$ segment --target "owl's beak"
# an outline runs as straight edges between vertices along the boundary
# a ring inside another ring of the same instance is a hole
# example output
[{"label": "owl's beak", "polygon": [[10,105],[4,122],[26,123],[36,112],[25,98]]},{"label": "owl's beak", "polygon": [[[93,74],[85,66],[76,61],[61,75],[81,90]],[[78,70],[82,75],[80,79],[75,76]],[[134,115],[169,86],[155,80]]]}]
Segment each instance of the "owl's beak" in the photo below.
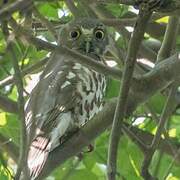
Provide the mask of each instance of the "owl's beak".
[{"label": "owl's beak", "polygon": [[86,53],[90,53],[92,46],[91,48],[92,44],[92,39],[93,29],[87,29],[82,27],[81,30],[82,28],[82,32],[84,35],[84,43],[85,47],[84,48]]},{"label": "owl's beak", "polygon": [[90,51],[91,46],[90,48],[91,45],[91,41],[87,40],[86,42],[85,40],[85,49],[86,53],[89,53]]}]

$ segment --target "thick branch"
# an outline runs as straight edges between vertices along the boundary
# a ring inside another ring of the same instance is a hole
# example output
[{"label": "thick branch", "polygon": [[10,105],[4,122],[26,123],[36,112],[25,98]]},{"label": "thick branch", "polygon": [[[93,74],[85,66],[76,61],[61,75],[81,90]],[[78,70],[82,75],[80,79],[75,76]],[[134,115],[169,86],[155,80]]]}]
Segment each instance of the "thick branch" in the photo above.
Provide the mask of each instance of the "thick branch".
[{"label": "thick branch", "polygon": [[171,55],[172,51],[173,47],[174,49],[174,44],[175,44],[178,33],[179,27],[179,17],[173,16],[169,18],[169,21],[167,26],[165,35],[163,40],[162,45],[159,51],[157,59],[158,62],[163,60]]},{"label": "thick branch", "polygon": [[[62,145],[58,147],[52,152],[50,154],[43,170],[37,180],[43,179],[47,176],[56,168],[69,158],[76,155],[80,152],[82,151],[82,149],[88,145],[97,137],[111,125],[113,120],[113,117],[117,101],[114,99],[107,102],[103,110],[94,118],[90,121],[76,134],[66,142]],[[131,130],[133,134],[137,134],[135,135],[140,139],[148,146],[148,142],[151,142],[154,136],[149,133],[145,132],[134,127],[130,128],[129,127],[129,126],[125,124],[129,130]],[[172,150],[167,142],[167,140],[161,139],[160,146],[158,147],[162,149],[168,154],[172,155],[174,154]],[[179,149],[180,145],[175,145],[173,149]],[[177,156],[177,161],[180,162],[180,155],[178,158]],[[135,138],[131,140],[135,141]],[[131,136],[131,138],[133,137],[135,136]]]},{"label": "thick branch", "polygon": [[[154,7],[154,5],[153,6],[154,10],[159,12],[175,14],[180,14],[180,4],[179,0],[161,0],[162,2],[162,3],[159,1],[158,0],[157,7]],[[108,1],[102,0],[93,0],[93,2],[106,3],[116,3],[121,4],[134,6],[136,7],[142,4],[147,4],[150,3],[146,0],[117,0],[116,1],[112,0],[106,0]],[[156,2],[153,3],[155,4]]]},{"label": "thick branch", "polygon": [[[111,15],[112,14],[103,7],[103,6],[95,4],[91,4],[91,7],[100,19],[101,20],[105,22],[105,19],[115,19],[115,17]],[[141,44],[141,48],[139,50],[142,55],[148,59],[152,60],[156,59],[156,53],[154,53],[151,49],[147,47],[143,44]],[[129,41],[130,37],[131,37],[131,33],[128,31],[127,30],[123,24],[123,23],[118,25],[114,21],[114,27],[117,31],[118,32],[121,34]],[[110,22],[109,23],[110,25]]]},{"label": "thick branch", "polygon": [[[116,100],[112,100],[108,102],[102,112],[101,112],[82,129],[78,134],[74,136],[67,142],[61,146],[51,153],[43,171],[42,172],[39,178],[40,179],[46,176],[54,169],[61,164],[70,157],[75,155],[79,152],[95,138],[107,128],[112,124],[113,117],[115,109],[116,104]],[[128,99],[128,108],[127,113],[130,114],[135,110],[138,105],[145,102],[152,96],[160,90],[168,86],[176,77],[180,77],[180,73],[179,69],[180,65],[180,56],[179,58],[175,55],[156,65],[156,66],[152,71],[142,78],[136,81],[133,81],[133,87],[131,90],[130,96]],[[88,137],[86,142],[84,137]]]},{"label": "thick branch", "polygon": [[13,19],[10,20],[10,24],[14,29],[14,30],[17,35],[22,37],[22,36],[31,43],[32,43],[37,47],[51,51],[53,51],[57,50],[60,54],[65,54],[67,58],[69,58],[73,61],[78,62],[86,66],[90,67],[95,70],[99,72],[108,76],[111,76],[117,79],[121,79],[122,74],[121,71],[116,68],[113,68],[106,66],[87,56],[77,52],[69,49],[69,48],[59,45],[55,45],[47,42],[40,39],[36,38],[30,34],[27,30],[18,25]]},{"label": "thick branch", "polygon": [[120,132],[122,127],[122,123],[126,112],[127,102],[128,95],[131,83],[133,73],[135,65],[138,49],[139,51],[140,44],[144,36],[145,29],[151,14],[140,10],[133,34],[128,47],[128,51],[127,56],[125,62],[125,67],[124,72],[122,78],[122,84],[120,88],[120,90],[119,99],[117,104],[111,133],[110,140],[108,155],[108,180],[112,180],[116,179],[116,169],[117,153],[118,145],[120,137]]},{"label": "thick branch", "polygon": [[16,56],[16,54],[13,48],[13,39],[11,40],[10,40],[8,45],[8,49],[11,55],[14,72],[15,82],[17,88],[18,98],[18,113],[21,124],[21,134],[20,139],[21,143],[20,150],[20,155],[17,172],[16,171],[15,179],[19,179],[20,175],[24,165],[26,165],[26,158],[24,158],[26,154],[26,148],[27,150],[26,141],[26,128],[25,121],[24,104],[24,100],[23,91],[24,93],[23,87],[23,83],[21,74],[20,69],[18,64],[18,60]]},{"label": "thick branch", "polygon": [[[138,145],[143,152],[145,151],[144,147],[147,146],[145,147],[149,146],[152,141],[154,137],[152,134],[145,131],[141,130],[137,128],[124,123],[123,125],[123,129],[128,136],[132,141]],[[163,139],[161,138],[157,148],[161,150],[161,151],[170,155],[174,157],[177,156],[176,158],[176,162],[179,163],[180,163],[180,153],[177,157],[178,150],[179,152],[180,144],[173,144],[173,139],[169,138],[167,141],[167,139]],[[171,140],[171,144],[170,142]],[[143,146],[142,144],[143,142]]]},{"label": "thick branch", "polygon": [[146,102],[146,101],[148,98],[147,96],[151,97],[155,92],[155,91],[159,91],[171,84],[175,79],[179,77],[180,79],[180,73],[179,69],[180,65],[180,55],[176,54],[170,57],[156,65],[149,73],[147,73],[136,80],[134,79],[132,83],[133,83],[129,98],[129,101],[127,109],[127,114],[130,114],[134,109],[134,107],[137,107],[139,103]]}]

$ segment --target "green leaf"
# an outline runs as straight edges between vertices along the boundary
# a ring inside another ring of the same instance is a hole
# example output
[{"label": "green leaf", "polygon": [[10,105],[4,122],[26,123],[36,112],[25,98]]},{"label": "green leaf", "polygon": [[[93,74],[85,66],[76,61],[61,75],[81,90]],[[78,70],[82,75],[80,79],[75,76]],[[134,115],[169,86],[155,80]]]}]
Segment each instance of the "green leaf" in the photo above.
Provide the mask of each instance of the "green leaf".
[{"label": "green leaf", "polygon": [[53,3],[49,3],[45,2],[43,4],[39,5],[38,9],[42,15],[46,16],[49,20],[57,20],[58,18],[58,11],[56,5],[55,7]]},{"label": "green leaf", "polygon": [[0,157],[0,179],[3,180],[12,180],[11,175],[11,173],[7,166],[3,164],[5,163],[2,162],[2,157]]},{"label": "green leaf", "polygon": [[[168,176],[172,175],[176,177],[180,177],[179,164],[177,164],[175,163],[173,158],[170,156],[166,154],[163,154],[163,155],[160,162],[159,166],[158,177],[159,179],[163,179],[165,177],[163,176],[170,175]],[[155,169],[153,168],[157,168],[156,167],[158,156],[161,154],[157,153],[160,151],[156,152],[154,156],[150,167],[153,173]],[[160,153],[162,153],[161,151]]]},{"label": "green leaf", "polygon": [[4,124],[5,126],[7,122],[6,119],[6,113],[2,112],[1,114],[0,112],[0,127],[4,126]]},{"label": "green leaf", "polygon": [[159,93],[155,95],[150,99],[149,103],[152,108],[153,108],[156,113],[160,114],[161,113],[164,106],[166,99],[164,95],[163,97],[163,95]]},{"label": "green leaf", "polygon": [[72,172],[69,178],[67,179],[70,180],[78,180],[82,179],[91,180],[98,180],[98,177],[93,173],[87,169],[83,169],[85,170],[78,170],[72,171]]},{"label": "green leaf", "polygon": [[108,82],[106,94],[106,98],[108,98],[117,97],[119,92],[120,82],[116,80],[112,79],[109,79]]},{"label": "green leaf", "polygon": [[136,180],[140,180],[142,179],[140,175],[140,169],[143,158],[143,154],[142,153],[137,146],[133,143],[128,138],[123,136],[121,139],[118,152],[119,153],[118,164],[118,171],[124,178],[125,176],[127,180],[132,180],[130,179]]},{"label": "green leaf", "polygon": [[11,140],[17,144],[19,144],[19,127],[20,129],[19,125],[20,125],[16,115],[12,114],[6,113],[6,124],[4,126],[0,126],[0,133],[1,133],[5,136],[10,138],[10,140]]},{"label": "green leaf", "polygon": [[106,178],[106,173],[107,175],[106,169],[106,165],[102,164],[96,163],[93,169],[92,170],[93,174],[94,173],[98,176],[98,180],[105,180]]},{"label": "green leaf", "polygon": [[106,5],[106,9],[110,11],[114,16],[118,17],[122,17],[128,10],[128,6],[124,6],[120,4],[110,4],[110,3]]},{"label": "green leaf", "polygon": [[91,153],[88,153],[84,158],[83,156],[83,161],[82,159],[83,163],[87,169],[91,170],[94,166],[96,163],[95,157],[94,159],[91,155]]}]

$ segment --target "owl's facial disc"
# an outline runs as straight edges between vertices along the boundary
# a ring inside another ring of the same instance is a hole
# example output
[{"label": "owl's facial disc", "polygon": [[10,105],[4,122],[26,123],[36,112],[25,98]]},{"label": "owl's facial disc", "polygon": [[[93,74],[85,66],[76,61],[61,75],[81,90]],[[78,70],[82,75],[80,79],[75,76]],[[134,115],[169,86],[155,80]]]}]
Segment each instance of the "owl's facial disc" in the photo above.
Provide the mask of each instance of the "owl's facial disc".
[{"label": "owl's facial disc", "polygon": [[72,31],[70,31],[69,36],[70,41],[71,41],[73,45],[74,43],[74,47],[71,48],[76,49],[82,51],[87,54],[94,54],[99,55],[103,53],[104,49],[104,43],[105,39],[104,41],[105,36],[105,31],[103,28],[99,27],[93,28],[94,27],[87,29],[89,28],[85,28],[82,26],[78,27],[74,27]]},{"label": "owl's facial disc", "polygon": [[85,18],[81,18],[83,19],[78,19],[70,22],[62,29],[60,39],[60,43],[72,49],[88,55],[102,56],[105,51],[108,44],[109,39],[107,34],[107,30],[104,24],[103,24],[99,21],[97,19]]}]

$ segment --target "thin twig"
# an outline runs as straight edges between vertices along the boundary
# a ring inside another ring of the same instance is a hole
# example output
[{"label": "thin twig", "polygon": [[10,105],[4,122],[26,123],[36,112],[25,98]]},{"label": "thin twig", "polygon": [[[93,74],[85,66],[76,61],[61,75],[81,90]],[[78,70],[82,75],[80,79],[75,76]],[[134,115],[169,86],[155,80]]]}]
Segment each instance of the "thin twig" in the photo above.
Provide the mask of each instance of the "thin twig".
[{"label": "thin twig", "polygon": [[76,18],[79,17],[80,17],[81,14],[77,7],[75,5],[73,0],[65,0],[65,3],[69,9]]},{"label": "thin twig", "polygon": [[[91,7],[97,15],[98,16],[100,20],[104,21],[106,19],[115,19],[115,17],[111,15],[111,13],[101,5],[93,4],[92,3]],[[153,62],[156,58],[156,53],[151,50],[151,49],[147,47],[143,44],[141,44],[140,53],[141,54],[146,58],[152,60]],[[131,33],[128,31],[127,30],[123,24],[123,23],[118,25],[117,26],[115,22],[114,25],[115,25],[114,27],[118,33],[122,34],[122,36],[126,38],[128,41],[128,43],[131,36]]]},{"label": "thin twig", "polygon": [[[82,151],[83,147],[85,147],[94,139],[99,136],[99,134],[103,132],[106,129],[112,124],[113,116],[117,101],[111,100],[106,104],[104,109],[95,117],[84,126],[80,131],[84,133],[78,133],[73,136],[68,141],[64,143],[64,145],[57,148],[52,152],[50,154],[43,170],[40,175],[38,179],[45,179],[46,176],[53,170],[61,164],[62,164],[69,158],[77,154]],[[149,142],[151,142],[154,136],[153,135],[149,133],[134,127],[129,128],[130,125],[127,124],[127,129],[128,127],[131,132],[132,130],[132,134],[136,134],[141,141],[148,145]],[[162,150],[170,155],[172,155],[171,148],[170,150],[169,146],[166,141],[162,137],[161,142],[161,146],[157,147],[160,149],[164,149]],[[175,144],[173,149],[178,148],[179,144]],[[87,137],[88,141],[84,141],[84,137]],[[176,160],[180,162],[180,155]]]},{"label": "thin twig", "polygon": [[[133,100],[128,106],[128,114],[131,113],[134,108],[138,105],[137,103],[145,102],[144,101],[147,96],[152,96],[157,89],[159,90],[163,87],[167,86],[172,82],[174,78],[179,76],[180,56],[176,54],[170,57],[162,62],[157,64],[151,71],[142,76],[138,78],[134,78],[132,84],[133,82],[132,93]],[[42,49],[46,49],[52,51],[58,48],[58,52],[61,54],[66,54],[66,56],[74,61],[81,63],[86,66],[88,66],[97,71],[103,73],[107,74],[107,77],[110,73],[110,76],[119,79],[121,79],[121,71],[120,71],[116,69],[105,66],[95,61],[90,61],[93,59],[71,50],[65,47],[55,45],[36,38],[30,34],[24,29],[20,26],[18,26],[16,22],[13,26],[15,30],[16,31],[21,33],[18,35],[22,35],[27,38],[28,41],[33,44],[37,47],[41,47]]]},{"label": "thin twig", "polygon": [[10,15],[12,14],[16,11],[18,11],[26,9],[32,7],[32,0],[27,0],[29,1],[23,0],[18,0],[10,4],[4,5],[5,6],[1,7],[0,12],[0,18],[1,20],[6,19],[12,16]]},{"label": "thin twig", "polygon": [[[42,68],[47,62],[49,58],[47,57],[44,58],[36,63],[32,65],[29,67],[28,67],[21,71],[21,75],[24,76],[30,73],[32,73],[38,69]],[[6,86],[7,85],[14,83],[14,76],[12,75],[10,76],[9,76],[4,79],[0,81],[0,88],[2,88]]]},{"label": "thin twig", "polygon": [[144,161],[142,167],[142,176],[146,179],[151,179],[153,178],[149,172],[148,169],[152,158],[155,151],[159,145],[159,144],[164,127],[165,124],[170,117],[174,109],[175,105],[175,94],[177,90],[177,85],[175,82],[172,87],[168,97],[167,100],[166,104],[161,115],[156,134],[153,139],[152,143],[149,148],[149,149],[145,154]]},{"label": "thin twig", "polygon": [[128,94],[130,87],[131,82],[134,68],[136,60],[137,53],[139,49],[142,38],[143,39],[146,26],[151,15],[151,13],[142,11],[140,10],[134,30],[132,37],[129,44],[127,58],[126,56],[125,67],[124,72],[122,78],[122,85],[120,88],[120,92],[116,109],[113,122],[111,134],[110,139],[108,155],[108,179],[110,180],[114,180],[116,177],[116,169],[117,153],[118,145],[120,137],[120,133],[124,117],[125,117],[127,105]]},{"label": "thin twig", "polygon": [[[158,124],[160,120],[157,116],[156,112],[152,109],[149,103],[146,103],[146,106],[150,113],[151,113],[152,117],[156,124]],[[169,140],[169,136],[168,132],[165,127],[163,127],[162,132],[162,133],[167,140]],[[175,156],[176,152],[173,148],[173,145],[172,147],[172,153],[173,151]],[[171,147],[171,143],[169,143],[170,148]]]},{"label": "thin twig", "polygon": [[58,36],[56,32],[55,29],[51,23],[50,21],[49,21],[42,15],[41,14],[34,5],[33,9],[33,13],[36,14],[34,15],[38,17],[42,24],[46,25],[45,26],[53,36],[55,40],[56,42],[58,38]]},{"label": "thin twig", "polygon": [[[15,79],[15,83],[17,87],[18,97],[18,111],[19,117],[21,124],[20,149],[20,155],[19,159],[18,168],[16,173],[15,178],[17,180],[20,178],[21,172],[23,169],[27,169],[23,167],[25,166],[26,168],[26,148],[27,150],[26,141],[26,129],[25,120],[24,105],[23,88],[23,83],[21,74],[16,55],[14,51],[12,41],[13,43],[13,38],[12,40],[10,36],[9,38],[8,45],[8,49],[11,54],[12,62],[15,74],[14,79]],[[26,171],[24,171],[25,178],[27,176]]]},{"label": "thin twig", "polygon": [[175,164],[176,160],[180,154],[180,148],[179,148],[171,163],[169,165],[165,173],[163,174],[165,174],[163,178],[163,179],[167,179],[167,177],[170,171],[174,164]]},{"label": "thin twig", "polygon": [[[102,111],[96,115],[96,117],[86,124],[88,125],[82,129],[83,133],[83,137],[82,138],[77,135],[73,136],[68,142],[67,147],[66,145],[56,148],[49,156],[46,164],[44,168],[39,177],[40,180],[47,176],[50,172],[61,164],[70,157],[75,155],[82,150],[82,148],[86,146],[101,133],[106,129],[112,124],[113,117],[117,101],[112,99],[106,103]],[[176,55],[162,62],[164,65],[163,67],[160,62],[155,69],[152,70],[151,75],[154,79],[149,78],[147,82],[145,78],[141,84],[141,82],[136,85],[137,89],[133,90],[134,92],[130,94],[130,96],[128,99],[128,108],[129,106],[128,113],[129,115],[136,109],[138,105],[145,102],[156,93],[171,83],[174,78],[180,76],[180,70],[179,72],[180,62],[180,58],[179,60]],[[167,153],[171,155],[173,154],[171,149],[164,139],[158,148],[162,149]],[[145,140],[143,140],[144,136],[143,135],[143,130],[138,136],[139,140],[140,138],[142,142],[151,142],[153,135],[149,134],[150,135],[145,136]],[[89,141],[82,142],[83,139],[85,135]],[[180,156],[176,160],[180,160]],[[133,132],[137,135],[139,133]],[[157,83],[154,82],[158,79]],[[166,72],[162,71],[166,69]],[[173,73],[174,70],[177,73]],[[177,147],[179,146],[177,143]],[[168,74],[168,76],[165,75]]]},{"label": "thin twig", "polygon": [[26,30],[17,24],[15,20],[14,19],[10,19],[9,22],[12,27],[13,27],[16,34],[24,37],[25,38],[30,42],[34,44],[38,47],[48,50],[53,51],[57,50],[59,53],[60,54],[62,53],[67,55],[68,58],[69,56],[71,60],[74,61],[78,62],[86,66],[90,67],[95,70],[99,72],[108,76],[109,75],[117,79],[121,79],[122,74],[121,71],[116,68],[113,68],[106,66],[87,56],[72,50],[64,46],[52,44],[37,38],[36,38],[32,35]]},{"label": "thin twig", "polygon": [[170,56],[174,47],[177,37],[179,29],[179,17],[175,16],[173,16],[169,18],[169,20],[166,30],[165,35],[163,40],[162,45],[159,51],[157,58],[157,62],[159,62],[165,59]]},{"label": "thin twig", "polygon": [[81,6],[81,10],[83,10],[84,14],[89,17],[95,18],[96,20],[97,16],[96,13],[93,11],[92,10],[90,7],[91,2],[88,0],[79,0],[80,6]]}]

